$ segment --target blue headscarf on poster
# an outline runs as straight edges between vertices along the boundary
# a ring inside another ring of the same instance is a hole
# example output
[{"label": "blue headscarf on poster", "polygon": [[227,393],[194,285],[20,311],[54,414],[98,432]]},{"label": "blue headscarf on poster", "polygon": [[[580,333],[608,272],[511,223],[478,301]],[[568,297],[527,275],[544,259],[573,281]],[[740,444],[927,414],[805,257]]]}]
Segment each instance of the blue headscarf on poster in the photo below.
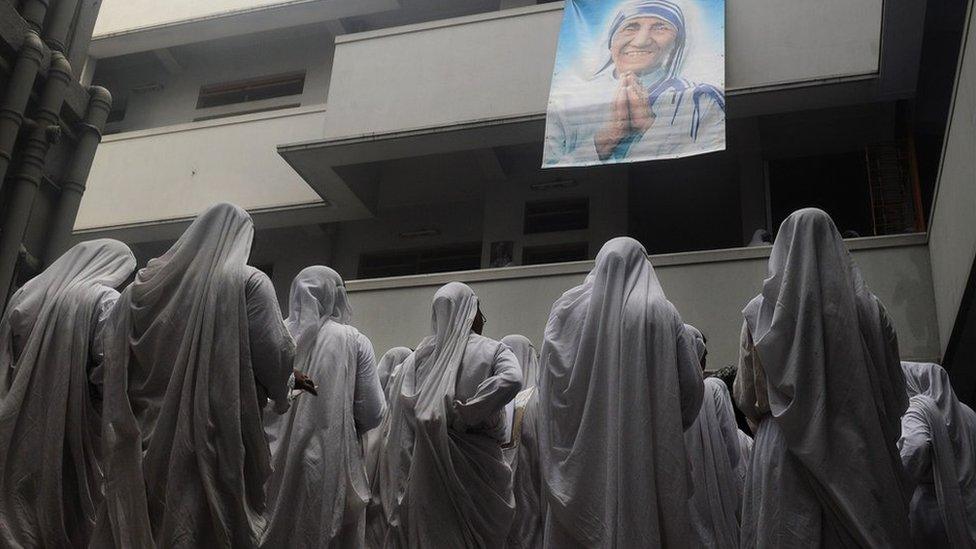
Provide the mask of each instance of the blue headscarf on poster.
[{"label": "blue headscarf on poster", "polygon": [[665,80],[674,78],[680,68],[685,47],[686,35],[686,27],[684,15],[680,7],[671,1],[665,0],[634,0],[621,6],[611,22],[606,40],[607,52],[606,62],[597,72],[597,74],[612,68],[613,62],[610,53],[613,38],[625,23],[631,19],[639,17],[656,17],[672,25],[676,31],[676,36],[673,48],[670,56],[664,67]]}]

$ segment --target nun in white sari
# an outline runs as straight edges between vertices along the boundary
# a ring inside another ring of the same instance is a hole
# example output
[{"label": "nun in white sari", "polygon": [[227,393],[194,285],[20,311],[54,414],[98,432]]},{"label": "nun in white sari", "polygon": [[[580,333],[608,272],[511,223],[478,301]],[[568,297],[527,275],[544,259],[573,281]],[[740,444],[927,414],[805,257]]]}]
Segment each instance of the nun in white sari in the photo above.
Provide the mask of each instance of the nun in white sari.
[{"label": "nun in white sari", "polygon": [[[391,377],[391,376],[409,355],[412,351],[406,347],[394,347],[386,352],[381,358],[377,367],[378,376],[382,387],[385,393]],[[389,400],[389,394],[386,399]]]},{"label": "nun in white sari", "polygon": [[[386,391],[388,406],[380,426],[367,435],[367,460],[376,459],[375,471],[370,479],[371,495],[379,509],[367,509],[367,547],[374,549],[385,547],[402,547],[407,545],[404,531],[405,521],[401,520],[401,507],[404,501],[414,449],[414,428],[408,415],[411,411],[409,403],[400,397],[404,378],[404,363],[394,367],[387,384]],[[407,358],[413,353],[407,348]]]},{"label": "nun in white sari", "polygon": [[898,357],[896,335],[879,300],[868,291],[837,230],[826,212],[809,208],[790,215],[780,227],[769,262],[769,275],[760,294],[745,308],[740,363],[734,387],[738,406],[757,428],[750,472],[746,482],[741,535],[742,547],[850,546],[873,547],[910,547],[906,485],[896,445],[900,434],[900,417],[908,405]]},{"label": "nun in white sari", "polygon": [[541,353],[539,439],[541,468],[548,508],[544,546],[553,548],[686,547],[693,543],[688,503],[692,487],[683,431],[694,423],[701,407],[703,386],[699,362],[677,310],[666,298],[642,245],[626,236],[608,241],[598,254],[595,265],[583,284],[564,293],[555,303],[550,314]]},{"label": "nun in white sari", "polygon": [[522,388],[522,375],[516,358],[507,346],[478,334],[483,321],[475,294],[468,286],[456,282],[445,285],[435,294],[432,305],[433,334],[422,341],[415,352],[404,362],[399,399],[403,400],[415,437],[401,510],[403,544],[412,548],[494,548],[503,546],[510,527],[514,511],[511,471],[502,454],[505,406]]},{"label": "nun in white sari", "polygon": [[254,230],[249,214],[231,204],[218,204],[200,215],[170,249],[138,272],[135,282],[122,293],[105,326],[103,432],[105,475],[105,500],[99,511],[91,547],[254,547],[264,526],[265,484],[271,472],[269,451],[262,426],[261,410],[269,397],[276,402],[275,410],[287,411],[287,392],[292,379],[293,342],[284,325],[271,281],[260,271],[247,265]]},{"label": "nun in white sari", "polygon": [[360,548],[364,545],[366,505],[370,496],[360,436],[379,424],[386,405],[375,369],[375,360],[371,342],[348,323],[351,313],[342,279],[334,270],[321,266],[312,266],[301,271],[293,281],[290,293],[289,316],[285,323],[296,342],[295,369],[320,382],[317,396],[299,395],[286,415],[274,418],[266,423],[266,429],[277,441],[272,453],[273,473],[268,483],[269,525],[262,538],[262,547]]},{"label": "nun in white sari", "polygon": [[0,499],[0,547],[85,547],[88,543],[101,497],[100,436],[101,403],[98,399],[97,374],[93,369],[100,361],[99,335],[106,315],[119,295],[116,290],[135,269],[136,261],[128,247],[118,241],[105,239],[77,244],[13,295],[0,322]]},{"label": "nun in white sari", "polygon": [[513,489],[516,507],[515,516],[507,542],[508,548],[542,548],[544,532],[543,496],[540,472],[538,441],[538,389],[537,384],[539,369],[538,353],[530,340],[523,335],[509,335],[500,340],[510,348],[519,360],[524,380],[524,388],[510,404],[512,420],[510,446],[505,449],[505,455],[513,471]]},{"label": "nun in white sari", "polygon": [[909,409],[902,418],[902,437],[899,443],[902,461],[916,485],[911,504],[911,522],[913,539],[917,547],[937,547],[970,548],[976,547],[976,413],[957,399],[945,370],[936,364],[902,362],[910,401]]},{"label": "nun in white sari", "polygon": [[[364,441],[367,473],[370,487],[370,500],[366,512],[366,548],[379,549],[384,545],[389,525],[383,508],[379,478],[380,457],[385,450],[385,443],[391,424],[391,406],[386,406],[380,425],[366,433]],[[412,351],[405,347],[394,347],[386,352],[380,360],[377,370],[387,404],[390,404],[393,390],[399,390],[399,374],[402,363]]]},{"label": "nun in white sari", "polygon": [[[685,432],[685,437],[694,485],[694,493],[689,502],[693,530],[698,547],[734,548],[739,546],[739,515],[741,503],[741,485],[735,472],[741,460],[740,441],[729,394],[724,382],[715,378],[706,378],[704,382],[704,396],[700,412],[693,426]],[[705,342],[699,330],[689,325],[684,326],[693,340],[699,360],[703,360],[705,353]]]}]

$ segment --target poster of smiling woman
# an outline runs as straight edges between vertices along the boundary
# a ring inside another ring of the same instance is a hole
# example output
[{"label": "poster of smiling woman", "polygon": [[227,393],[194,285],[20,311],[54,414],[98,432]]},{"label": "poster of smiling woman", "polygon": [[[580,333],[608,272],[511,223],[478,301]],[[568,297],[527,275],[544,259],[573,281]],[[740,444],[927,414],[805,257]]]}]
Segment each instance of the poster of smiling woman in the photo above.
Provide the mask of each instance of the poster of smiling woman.
[{"label": "poster of smiling woman", "polygon": [[725,77],[724,0],[567,0],[561,29],[548,106],[543,167],[570,167],[677,158],[725,150]]}]

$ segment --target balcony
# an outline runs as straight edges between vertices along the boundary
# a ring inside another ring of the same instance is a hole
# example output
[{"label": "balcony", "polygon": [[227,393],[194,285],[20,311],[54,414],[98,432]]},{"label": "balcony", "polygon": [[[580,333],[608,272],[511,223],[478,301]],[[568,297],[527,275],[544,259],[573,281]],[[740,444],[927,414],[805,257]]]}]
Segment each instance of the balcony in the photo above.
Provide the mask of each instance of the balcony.
[{"label": "balcony", "polygon": [[331,21],[399,8],[398,0],[170,0],[166,2],[155,0],[104,0],[96,23],[89,53],[94,58],[104,58],[257,32],[266,31],[325,21]]},{"label": "balcony", "polygon": [[103,233],[136,241],[170,238],[178,234],[184,225],[175,222],[185,221],[217,201],[229,201],[252,211],[259,227],[337,221],[363,215],[365,210],[360,201],[346,188],[312,188],[275,153],[277,143],[307,138],[320,133],[325,113],[324,106],[275,111],[124,133],[107,136],[98,149],[75,227],[75,232],[93,236]]},{"label": "balcony", "polygon": [[[280,146],[281,155],[300,172],[315,172],[325,179],[342,179],[335,166],[542,141],[545,112],[563,5],[558,3],[480,14],[337,37],[329,99],[330,110],[323,132],[316,140]],[[924,4],[907,0],[826,0],[815,2],[770,2],[762,0],[727,0],[727,89],[730,119],[810,109],[829,108],[911,96],[914,92],[924,19]]]},{"label": "balcony", "polygon": [[[348,281],[346,285],[355,311],[354,324],[371,339],[378,354],[397,345],[414,346],[430,330],[430,302],[437,287],[450,281],[460,281],[469,284],[479,296],[488,321],[485,334],[496,339],[511,333],[522,333],[541,346],[542,334],[552,303],[566,290],[581,283],[593,262],[571,263],[368,280]],[[742,323],[741,308],[761,290],[771,247],[762,247],[657,255],[650,258],[668,297],[680,311],[684,320],[699,327],[709,338],[709,368],[715,369],[737,362],[739,335]],[[849,239],[848,244],[869,286],[884,302],[898,332],[901,355],[904,360],[935,360],[939,355],[939,340],[928,251],[925,234]]]}]

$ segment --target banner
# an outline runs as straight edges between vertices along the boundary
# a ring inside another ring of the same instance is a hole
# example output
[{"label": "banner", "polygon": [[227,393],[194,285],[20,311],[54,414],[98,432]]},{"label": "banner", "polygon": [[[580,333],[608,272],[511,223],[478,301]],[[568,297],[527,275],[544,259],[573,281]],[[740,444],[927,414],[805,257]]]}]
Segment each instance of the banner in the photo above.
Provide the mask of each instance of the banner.
[{"label": "banner", "polygon": [[677,158],[725,150],[725,73],[724,0],[567,0],[560,34],[547,112],[543,167],[572,167]]}]

